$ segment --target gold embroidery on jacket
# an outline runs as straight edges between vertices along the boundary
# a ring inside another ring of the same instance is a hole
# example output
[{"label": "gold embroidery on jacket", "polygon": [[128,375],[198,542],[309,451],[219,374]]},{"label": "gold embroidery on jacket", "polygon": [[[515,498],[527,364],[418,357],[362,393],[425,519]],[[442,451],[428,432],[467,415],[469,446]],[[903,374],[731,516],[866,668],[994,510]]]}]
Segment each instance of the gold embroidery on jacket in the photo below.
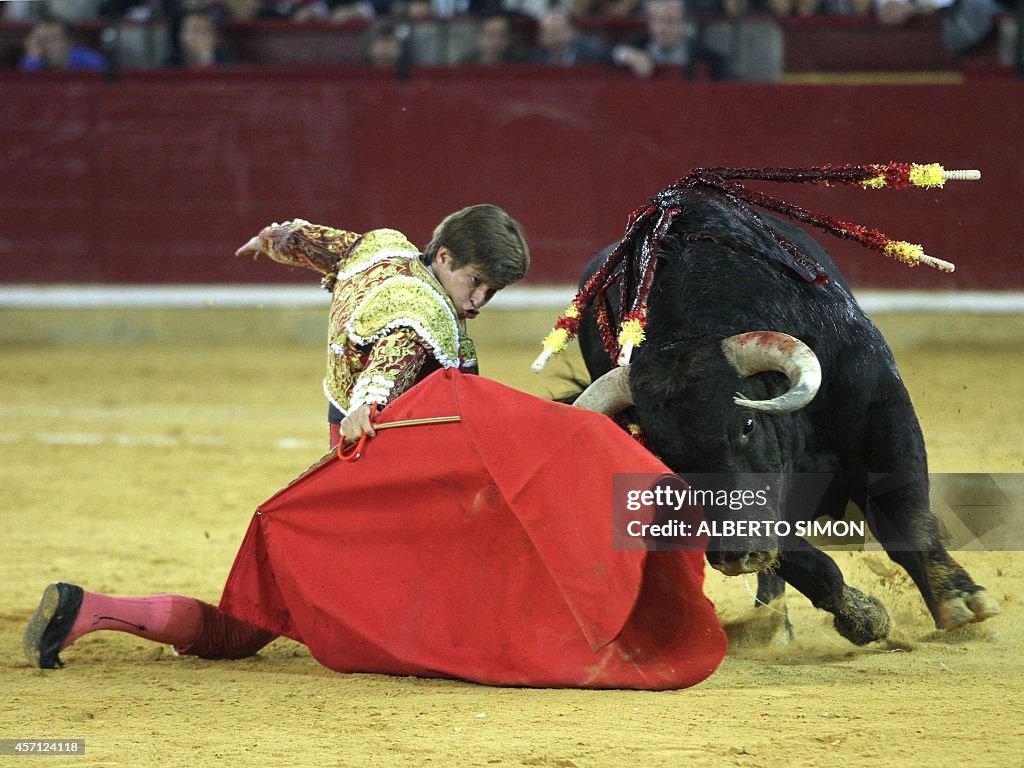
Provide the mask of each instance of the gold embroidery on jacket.
[{"label": "gold embroidery on jacket", "polygon": [[392,229],[378,229],[361,235],[297,220],[267,228],[260,236],[272,249],[271,258],[286,264],[309,266],[320,271],[332,257],[337,263],[329,317],[327,373],[323,388],[330,401],[345,414],[354,406],[375,401],[385,405],[438,365],[475,370],[475,350],[451,300],[427,267],[420,261],[418,249],[401,233]]}]

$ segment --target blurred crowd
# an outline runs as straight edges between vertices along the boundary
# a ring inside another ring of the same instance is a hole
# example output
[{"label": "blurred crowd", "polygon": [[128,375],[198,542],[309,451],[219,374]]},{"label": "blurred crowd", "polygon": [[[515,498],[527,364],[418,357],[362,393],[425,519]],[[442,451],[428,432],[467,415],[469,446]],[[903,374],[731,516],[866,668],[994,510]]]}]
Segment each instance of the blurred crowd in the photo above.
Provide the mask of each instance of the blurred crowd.
[{"label": "blurred crowd", "polygon": [[[104,53],[75,42],[74,26],[94,22],[162,23],[168,42],[160,65],[197,68],[230,65],[234,59],[222,36],[223,27],[240,21],[355,26],[362,28],[361,56],[364,63],[376,66],[531,63],[564,66],[594,64],[625,68],[640,78],[648,77],[660,66],[699,67],[712,79],[776,80],[781,68],[781,30],[773,21],[782,17],[840,16],[874,18],[879,25],[894,27],[909,24],[916,15],[941,16],[944,42],[951,56],[966,54],[991,34],[997,16],[1016,0],[9,0],[0,5],[3,20],[33,24],[25,39],[20,69],[100,69],[108,65]],[[444,54],[431,53],[418,34],[433,24],[443,26]],[[612,39],[601,33],[601,20],[628,30],[631,39]],[[746,36],[736,34],[741,24]]]}]

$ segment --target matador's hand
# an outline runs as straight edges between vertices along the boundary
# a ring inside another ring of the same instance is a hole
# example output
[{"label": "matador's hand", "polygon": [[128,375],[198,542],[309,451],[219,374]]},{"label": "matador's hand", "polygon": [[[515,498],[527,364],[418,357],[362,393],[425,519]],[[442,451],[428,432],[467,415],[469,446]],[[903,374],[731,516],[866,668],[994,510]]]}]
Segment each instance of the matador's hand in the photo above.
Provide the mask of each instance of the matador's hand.
[{"label": "matador's hand", "polygon": [[246,256],[255,259],[265,255],[261,244],[259,235],[252,238],[235,252],[235,256]]},{"label": "matador's hand", "polygon": [[371,421],[371,404],[365,404],[347,413],[348,414],[339,425],[345,442],[350,443],[357,441],[364,434],[372,438],[375,434]]}]

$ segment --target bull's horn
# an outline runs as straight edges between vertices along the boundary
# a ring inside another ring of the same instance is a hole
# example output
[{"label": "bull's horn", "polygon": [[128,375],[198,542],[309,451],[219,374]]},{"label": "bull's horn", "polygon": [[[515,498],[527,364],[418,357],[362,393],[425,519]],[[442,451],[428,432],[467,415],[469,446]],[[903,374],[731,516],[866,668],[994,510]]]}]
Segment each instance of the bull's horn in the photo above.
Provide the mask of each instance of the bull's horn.
[{"label": "bull's horn", "polygon": [[726,358],[741,376],[747,377],[762,371],[779,371],[786,375],[790,383],[789,391],[769,400],[748,400],[739,395],[733,399],[737,405],[755,410],[777,413],[788,413],[804,407],[814,398],[821,384],[821,367],[813,351],[799,339],[784,333],[769,331],[755,331],[732,336],[723,340],[722,347]]},{"label": "bull's horn", "polygon": [[629,366],[620,366],[613,369],[604,374],[588,386],[575,400],[574,405],[587,410],[596,411],[611,416],[633,405],[633,398],[629,386]]}]

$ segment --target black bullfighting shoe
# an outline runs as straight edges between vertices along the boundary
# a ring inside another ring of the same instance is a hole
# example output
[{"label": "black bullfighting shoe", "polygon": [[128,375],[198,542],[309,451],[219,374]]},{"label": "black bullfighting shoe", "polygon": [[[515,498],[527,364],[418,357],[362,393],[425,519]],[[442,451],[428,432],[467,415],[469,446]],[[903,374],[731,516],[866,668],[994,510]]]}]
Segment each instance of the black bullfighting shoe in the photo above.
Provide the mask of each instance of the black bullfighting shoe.
[{"label": "black bullfighting shoe", "polygon": [[43,669],[63,668],[64,664],[59,657],[61,647],[69,634],[80,610],[84,592],[80,586],[58,582],[47,586],[38,607],[28,623],[23,635],[23,648],[26,656],[33,665]]}]

